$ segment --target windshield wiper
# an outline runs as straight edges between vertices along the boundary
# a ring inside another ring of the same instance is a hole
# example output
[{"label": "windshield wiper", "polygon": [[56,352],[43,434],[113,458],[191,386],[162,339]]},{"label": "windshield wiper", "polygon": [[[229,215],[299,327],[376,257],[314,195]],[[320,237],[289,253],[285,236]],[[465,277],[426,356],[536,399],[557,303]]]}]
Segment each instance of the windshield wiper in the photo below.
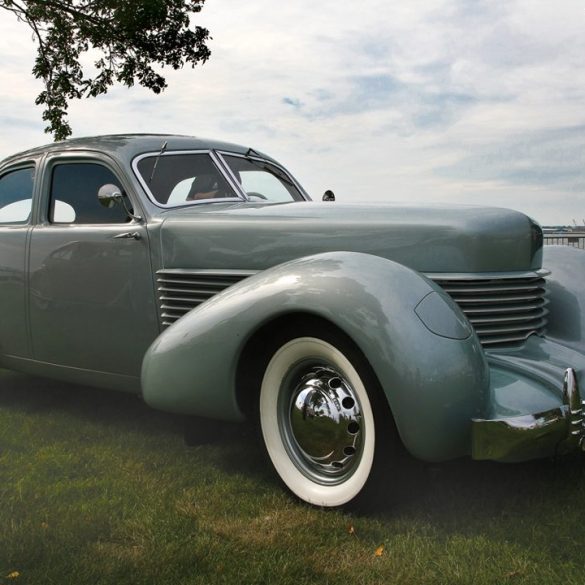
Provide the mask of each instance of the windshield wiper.
[{"label": "windshield wiper", "polygon": [[162,145],[162,146],[159,153],[158,154],[153,167],[149,180],[149,184],[151,183],[155,174],[157,167],[160,158],[166,150],[168,142],[166,140]]}]

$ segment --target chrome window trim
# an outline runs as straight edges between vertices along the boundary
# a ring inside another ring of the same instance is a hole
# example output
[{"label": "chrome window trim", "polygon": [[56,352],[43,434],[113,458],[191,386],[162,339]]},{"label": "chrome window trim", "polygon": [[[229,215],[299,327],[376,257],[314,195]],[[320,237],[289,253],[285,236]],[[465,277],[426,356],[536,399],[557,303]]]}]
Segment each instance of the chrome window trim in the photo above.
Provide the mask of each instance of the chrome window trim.
[{"label": "chrome window trim", "polygon": [[[235,189],[245,201],[250,201],[250,199],[245,191],[233,173],[227,162],[225,160],[222,155],[223,153],[220,151],[213,150],[212,153],[216,158],[223,171],[224,176],[226,177],[232,186],[235,186]],[[232,153],[226,153],[227,154],[234,154]]]},{"label": "chrome window trim", "polygon": [[[310,201],[311,199],[303,188],[287,169],[275,162],[257,155],[249,155],[227,151],[218,150],[217,153],[220,156],[223,163],[227,169],[231,177],[237,182],[237,181],[228,163],[224,160],[223,156],[232,156],[247,159],[251,159],[272,165],[282,171],[284,175],[288,177],[291,182],[295,187],[301,196],[303,201]],[[296,201],[294,198],[292,202]]]},{"label": "chrome window trim", "polygon": [[[37,170],[37,166],[36,161],[32,160],[28,161],[17,162],[12,165],[7,165],[1,168],[0,169],[0,178],[11,172],[31,168],[36,172]],[[33,181],[35,178],[33,173],[33,175]]]},{"label": "chrome window trim", "polygon": [[236,185],[231,175],[226,173],[220,160],[216,152],[210,149],[192,150],[184,150],[168,151],[162,154],[161,157],[191,154],[203,154],[209,156],[220,174],[224,178],[235,193],[234,197],[203,199],[195,201],[185,202],[178,205],[171,205],[160,203],[153,194],[139,171],[137,166],[140,161],[145,158],[159,155],[160,151],[143,153],[134,157],[131,164],[135,176],[144,190],[149,200],[156,206],[163,209],[173,209],[202,204],[206,203],[233,202],[239,202],[248,200],[241,194],[241,189]]},{"label": "chrome window trim", "polygon": [[120,184],[130,201],[135,211],[143,206],[137,204],[138,197],[132,196],[124,177],[124,173],[108,160],[89,151],[70,152],[61,152],[50,153],[44,161],[42,195],[40,205],[38,225],[52,229],[67,228],[77,229],[85,227],[119,227],[138,226],[142,223],[131,218],[125,222],[76,223],[50,221],[50,206],[52,195],[52,181],[54,169],[58,166],[80,164],[93,164],[101,166],[110,171]]}]

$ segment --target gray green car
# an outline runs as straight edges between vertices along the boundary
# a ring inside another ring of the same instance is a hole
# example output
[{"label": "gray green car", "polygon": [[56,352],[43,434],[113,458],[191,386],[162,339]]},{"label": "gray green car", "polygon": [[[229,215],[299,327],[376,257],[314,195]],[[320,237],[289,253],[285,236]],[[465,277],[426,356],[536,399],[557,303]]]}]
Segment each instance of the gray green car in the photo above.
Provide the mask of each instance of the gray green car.
[{"label": "gray green car", "polygon": [[328,192],[322,202],[314,202],[284,166],[253,148],[183,136],[151,135],[116,135],[66,141],[16,154],[0,163],[0,367],[61,380],[137,393],[154,409],[229,422],[250,420],[259,426],[270,461],[286,486],[303,501],[322,506],[340,506],[369,493],[380,473],[399,465],[397,444],[424,461],[442,461],[462,456],[511,462],[555,455],[583,447],[584,428],[579,387],[585,383],[585,252],[566,247],[543,246],[542,229],[525,214],[497,208],[447,205],[418,206],[340,204]]}]

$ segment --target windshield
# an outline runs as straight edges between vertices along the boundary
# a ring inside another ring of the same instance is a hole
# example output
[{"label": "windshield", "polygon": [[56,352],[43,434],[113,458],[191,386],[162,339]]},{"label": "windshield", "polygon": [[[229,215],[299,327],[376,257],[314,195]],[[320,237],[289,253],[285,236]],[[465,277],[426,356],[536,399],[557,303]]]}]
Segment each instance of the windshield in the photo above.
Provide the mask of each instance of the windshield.
[{"label": "windshield", "polygon": [[304,199],[290,177],[282,169],[266,161],[254,158],[222,154],[223,158],[251,200],[274,202],[287,202]]},{"label": "windshield", "polygon": [[144,183],[157,203],[170,206],[183,205],[190,202],[202,200],[218,200],[238,197],[218,169],[208,153],[197,153],[177,154],[167,153],[160,155],[154,154],[143,157],[137,162],[136,167]]}]

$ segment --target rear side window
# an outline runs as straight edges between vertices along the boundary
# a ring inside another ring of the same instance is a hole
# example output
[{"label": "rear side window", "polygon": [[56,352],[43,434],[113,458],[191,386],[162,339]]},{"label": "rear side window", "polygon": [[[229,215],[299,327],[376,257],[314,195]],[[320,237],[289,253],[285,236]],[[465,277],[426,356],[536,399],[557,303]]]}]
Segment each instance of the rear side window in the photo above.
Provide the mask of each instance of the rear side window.
[{"label": "rear side window", "polygon": [[0,177],[0,224],[24,224],[29,221],[32,205],[32,198],[34,171],[34,168],[25,168],[8,172]]},{"label": "rear side window", "polygon": [[52,172],[49,220],[53,223],[92,224],[100,224],[123,223],[129,220],[128,216],[121,206],[106,208],[99,203],[97,195],[99,188],[106,184],[113,184],[121,188],[120,182],[110,170],[101,164],[93,163],[70,163],[55,165]]}]

